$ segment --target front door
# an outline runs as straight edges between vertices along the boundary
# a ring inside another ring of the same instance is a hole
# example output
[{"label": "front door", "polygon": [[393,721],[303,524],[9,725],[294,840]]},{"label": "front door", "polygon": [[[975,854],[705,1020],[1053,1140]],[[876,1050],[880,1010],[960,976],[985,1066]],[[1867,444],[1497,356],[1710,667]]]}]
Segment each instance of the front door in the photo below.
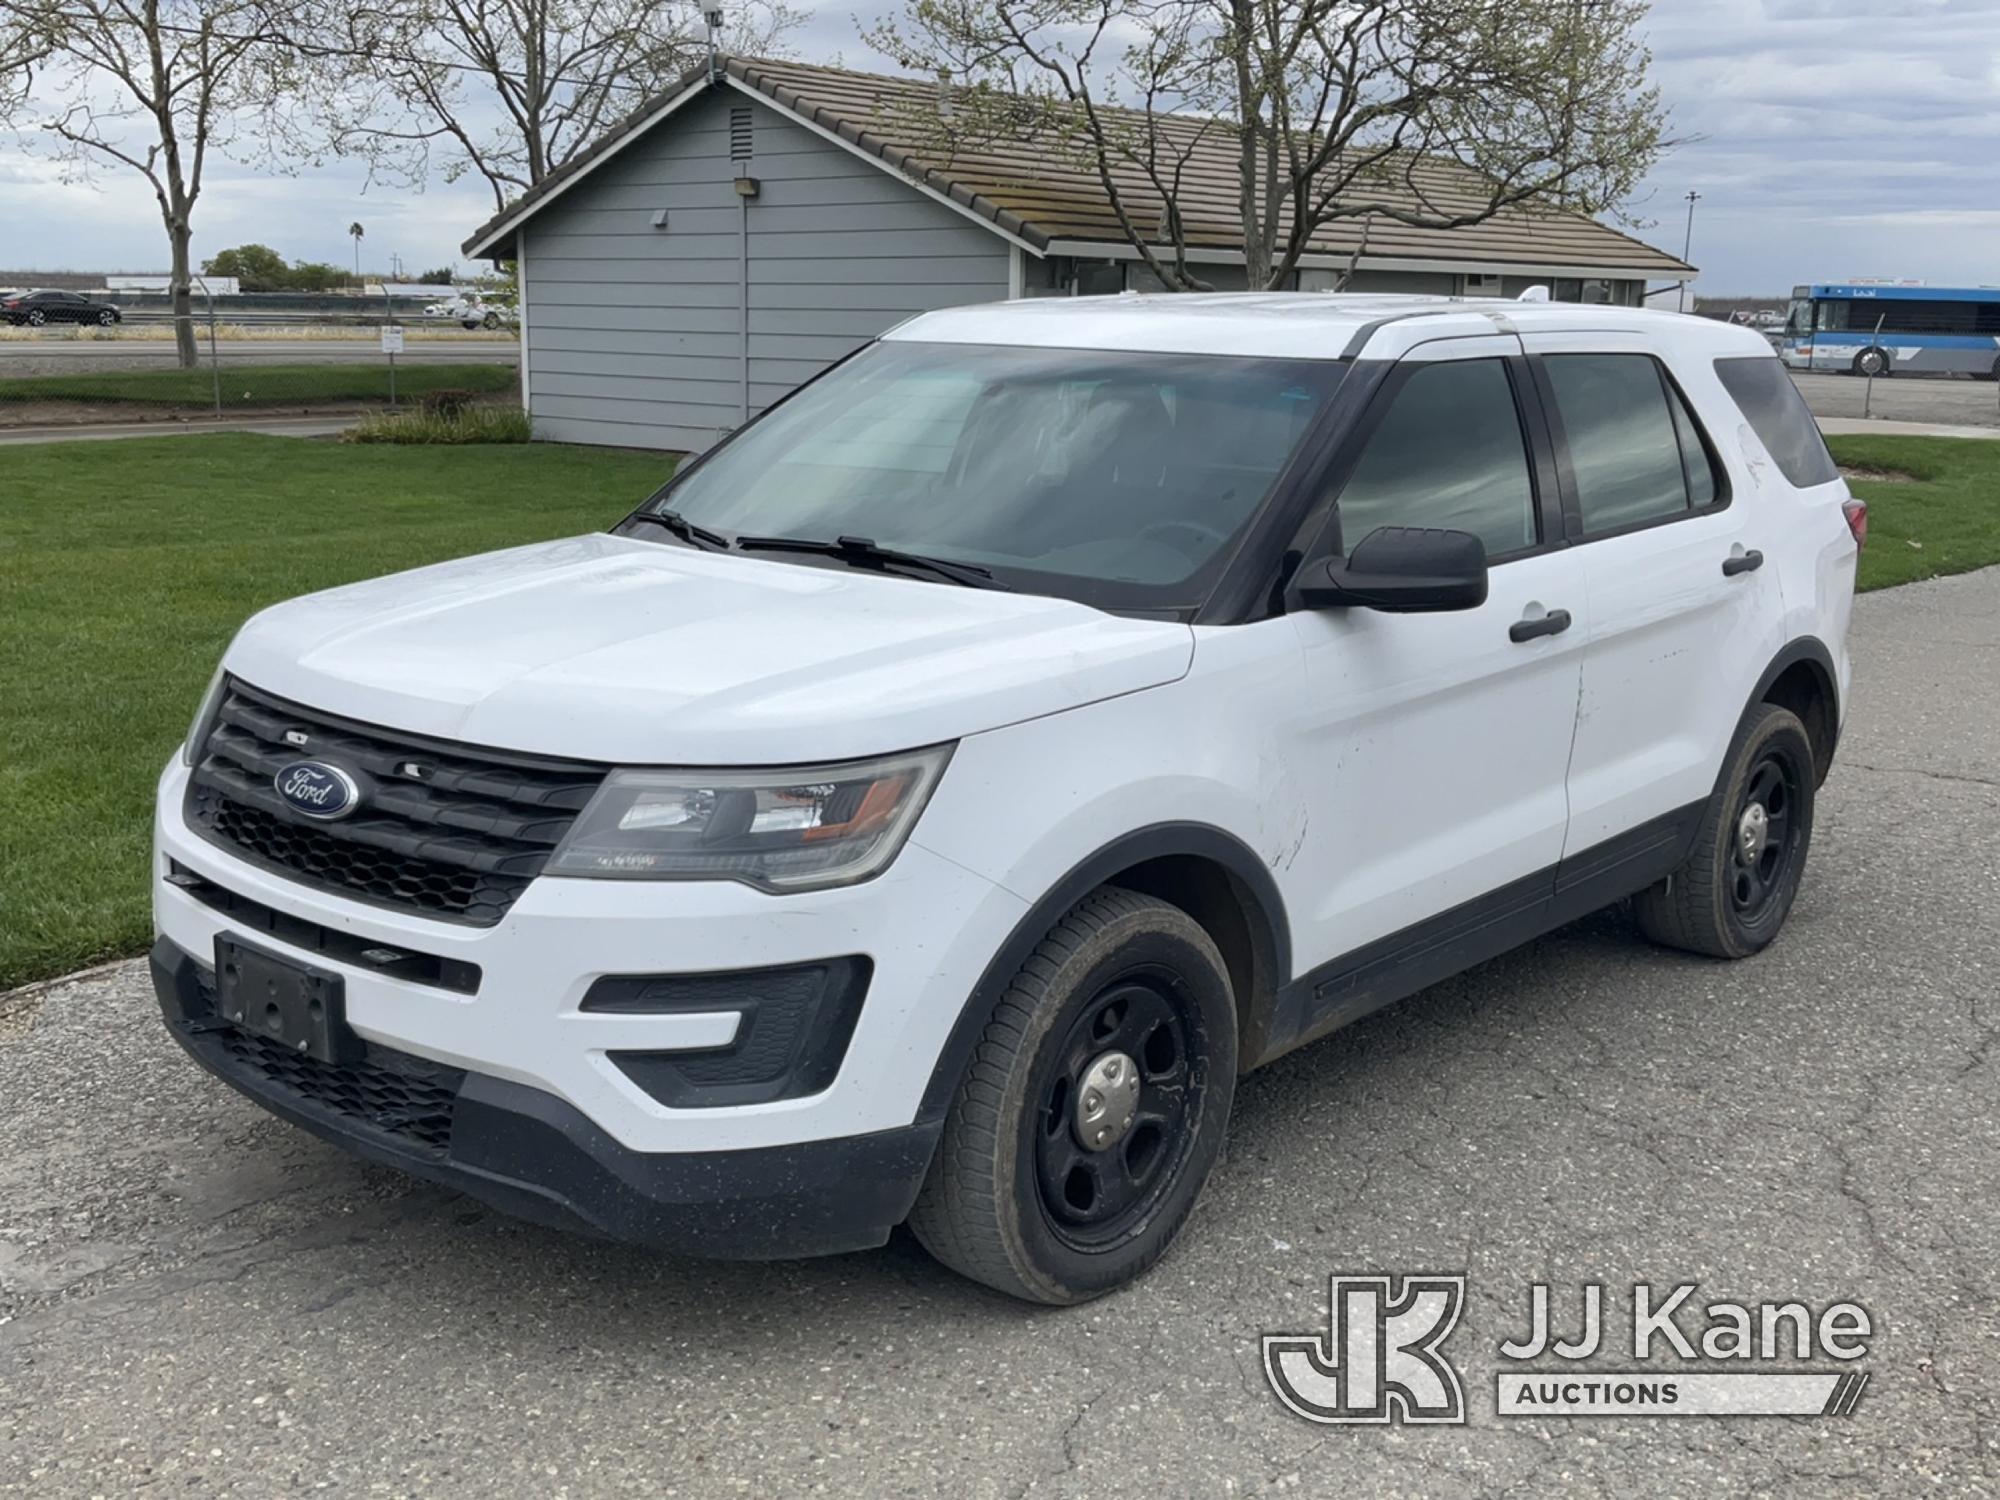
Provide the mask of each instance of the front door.
[{"label": "front door", "polygon": [[[1482,607],[1450,613],[1394,614],[1361,608],[1293,613],[1303,650],[1305,698],[1300,764],[1314,780],[1293,916],[1295,950],[1301,970],[1360,958],[1410,972],[1448,949],[1468,922],[1488,935],[1547,908],[1568,819],[1565,785],[1589,617],[1579,566],[1559,544],[1553,477],[1531,442],[1526,366],[1514,336],[1492,336],[1419,344],[1391,373],[1334,475],[1339,551],[1383,525],[1447,527],[1479,534],[1490,558],[1489,595]],[[1335,973],[1297,1019],[1304,1034],[1324,1030],[1404,986]]]}]

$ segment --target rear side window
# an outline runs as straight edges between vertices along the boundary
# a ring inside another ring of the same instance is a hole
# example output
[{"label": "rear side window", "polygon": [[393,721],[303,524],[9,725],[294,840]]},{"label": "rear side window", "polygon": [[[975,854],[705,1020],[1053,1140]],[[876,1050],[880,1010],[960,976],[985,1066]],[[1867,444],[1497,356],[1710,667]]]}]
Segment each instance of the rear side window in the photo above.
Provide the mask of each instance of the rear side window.
[{"label": "rear side window", "polygon": [[1550,356],[1544,360],[1565,436],[1585,533],[1597,533],[1687,512],[1690,500],[1679,432],[1655,361],[1643,355],[1582,354]]},{"label": "rear side window", "polygon": [[1671,519],[1706,509],[1727,497],[1712,456],[1688,407],[1654,358],[1637,354],[1607,353],[1545,356],[1543,362],[1563,436],[1584,534],[1593,535]]},{"label": "rear side window", "polygon": [[1716,374],[1789,483],[1800,489],[1833,482],[1839,473],[1807,406],[1777,358],[1751,356],[1716,359]]}]

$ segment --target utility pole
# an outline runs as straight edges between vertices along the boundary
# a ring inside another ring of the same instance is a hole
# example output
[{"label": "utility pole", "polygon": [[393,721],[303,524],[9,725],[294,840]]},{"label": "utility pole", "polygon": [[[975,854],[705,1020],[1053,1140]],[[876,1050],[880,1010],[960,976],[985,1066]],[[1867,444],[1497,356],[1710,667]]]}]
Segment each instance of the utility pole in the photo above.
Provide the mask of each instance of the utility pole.
[{"label": "utility pole", "polygon": [[[1683,262],[1688,262],[1691,251],[1692,234],[1695,206],[1702,195],[1691,188],[1685,196],[1688,206],[1686,233],[1684,240]],[[1687,280],[1680,282],[1677,311],[1685,311]]]}]

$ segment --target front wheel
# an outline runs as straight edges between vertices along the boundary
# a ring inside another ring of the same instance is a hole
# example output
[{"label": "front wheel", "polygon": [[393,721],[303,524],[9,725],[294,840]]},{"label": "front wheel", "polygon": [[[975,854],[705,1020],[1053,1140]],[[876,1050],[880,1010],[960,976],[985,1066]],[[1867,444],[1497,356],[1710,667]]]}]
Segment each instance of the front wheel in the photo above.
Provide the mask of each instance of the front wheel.
[{"label": "front wheel", "polygon": [[499,313],[490,311],[483,316],[482,325],[485,329],[494,330],[500,327],[501,321]]},{"label": "front wheel", "polygon": [[1759,704],[1746,723],[1720,789],[1710,798],[1690,856],[1666,881],[1641,893],[1634,904],[1642,931],[1664,945],[1728,959],[1748,957],[1766,947],[1780,931],[1798,891],[1810,845],[1817,777],[1813,748],[1799,717],[1773,704]]},{"label": "front wheel", "polygon": [[1885,350],[1871,347],[1856,355],[1852,369],[1857,376],[1883,378],[1892,374],[1893,363]]},{"label": "front wheel", "polygon": [[95,320],[99,326],[108,328],[116,323],[117,317],[111,310],[106,309],[99,312]]},{"label": "front wheel", "polygon": [[995,1007],[946,1119],[936,1156],[909,1222],[927,1250],[950,1268],[1018,1298],[1055,1305],[1080,1303],[1110,1291],[1143,1273],[1167,1250],[1191,1210],[1223,1144],[1236,1070],[1236,1016],[1227,969],[1211,938],[1186,912],[1155,898],[1109,886],[1089,895],[1061,919],[1027,960]]},{"label": "front wheel", "polygon": [[42,309],[35,309],[28,312],[26,320],[29,326],[38,327],[44,326],[47,321],[47,314]]}]

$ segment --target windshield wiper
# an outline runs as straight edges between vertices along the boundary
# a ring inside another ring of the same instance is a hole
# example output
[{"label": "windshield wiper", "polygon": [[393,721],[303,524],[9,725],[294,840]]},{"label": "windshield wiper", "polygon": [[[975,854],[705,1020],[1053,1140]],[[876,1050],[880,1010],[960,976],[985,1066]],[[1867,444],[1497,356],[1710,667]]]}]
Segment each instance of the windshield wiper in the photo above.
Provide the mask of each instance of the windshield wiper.
[{"label": "windshield wiper", "polygon": [[832,556],[859,566],[914,568],[967,587],[1012,591],[986,568],[883,547],[866,537],[841,536],[831,541],[797,537],[776,537],[738,536],[735,546],[742,551],[787,551]]},{"label": "windshield wiper", "polygon": [[674,510],[668,509],[656,511],[639,511],[628,519],[637,522],[649,522],[661,526],[680,540],[698,548],[709,550],[729,550],[730,542],[720,534],[691,522]]}]

